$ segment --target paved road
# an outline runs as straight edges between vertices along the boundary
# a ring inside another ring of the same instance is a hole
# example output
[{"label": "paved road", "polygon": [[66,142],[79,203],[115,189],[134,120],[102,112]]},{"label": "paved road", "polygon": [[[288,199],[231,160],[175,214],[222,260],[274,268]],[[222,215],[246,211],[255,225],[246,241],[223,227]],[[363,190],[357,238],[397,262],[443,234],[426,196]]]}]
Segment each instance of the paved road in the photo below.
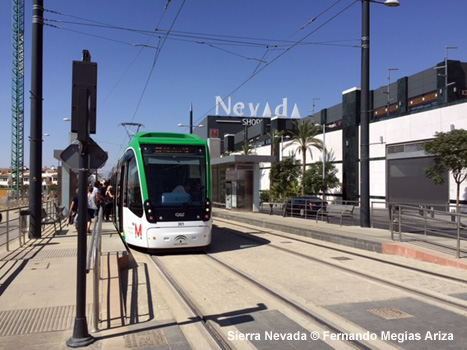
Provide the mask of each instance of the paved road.
[{"label": "paved road", "polygon": [[[467,341],[464,326],[466,319],[466,310],[422,297],[395,286],[388,286],[339,269],[339,265],[398,283],[448,299],[454,298],[461,304],[467,305],[467,283],[452,281],[380,262],[370,262],[366,259],[296,241],[290,236],[271,235],[266,230],[244,225],[215,221],[213,241],[207,256],[202,254],[170,254],[158,258],[208,321],[218,330],[234,349],[306,349],[349,348],[349,343],[344,339],[333,338],[329,329],[291,307],[209,257],[213,256],[256,281],[320,319],[325,320],[347,336],[371,337],[362,341],[371,348],[439,349],[462,348]],[[390,261],[451,276],[452,269],[397,257],[385,257]],[[335,266],[311,260],[306,256],[321,259]],[[256,236],[254,241],[240,234],[241,232]],[[187,339],[190,344],[196,343],[195,339]],[[312,334],[318,336],[314,341]],[[461,278],[463,272],[457,272]]]}]

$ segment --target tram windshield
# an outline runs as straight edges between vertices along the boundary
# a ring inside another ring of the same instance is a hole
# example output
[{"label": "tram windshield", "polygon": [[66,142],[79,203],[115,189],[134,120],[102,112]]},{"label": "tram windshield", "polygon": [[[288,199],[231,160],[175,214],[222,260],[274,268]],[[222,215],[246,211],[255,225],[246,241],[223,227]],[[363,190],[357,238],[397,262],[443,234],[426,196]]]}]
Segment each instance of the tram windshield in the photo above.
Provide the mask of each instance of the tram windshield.
[{"label": "tram windshield", "polygon": [[153,207],[178,207],[182,206],[189,207],[195,207],[204,205],[206,191],[206,152],[205,147],[201,146],[171,145],[141,145],[149,196],[149,199]]}]

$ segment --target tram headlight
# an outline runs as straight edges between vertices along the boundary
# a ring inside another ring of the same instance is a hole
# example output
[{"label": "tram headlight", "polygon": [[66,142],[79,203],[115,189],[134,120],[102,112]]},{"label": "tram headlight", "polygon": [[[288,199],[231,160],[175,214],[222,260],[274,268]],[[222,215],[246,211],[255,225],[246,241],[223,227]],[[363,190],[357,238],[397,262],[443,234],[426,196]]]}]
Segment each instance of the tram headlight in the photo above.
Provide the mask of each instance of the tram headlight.
[{"label": "tram headlight", "polygon": [[154,223],[157,221],[156,218],[156,212],[149,201],[150,200],[146,200],[144,204],[144,208],[146,213],[146,217],[148,221],[149,222]]},{"label": "tram headlight", "polygon": [[206,221],[210,220],[211,216],[211,203],[209,199],[208,198],[205,202],[205,212],[203,220]]}]

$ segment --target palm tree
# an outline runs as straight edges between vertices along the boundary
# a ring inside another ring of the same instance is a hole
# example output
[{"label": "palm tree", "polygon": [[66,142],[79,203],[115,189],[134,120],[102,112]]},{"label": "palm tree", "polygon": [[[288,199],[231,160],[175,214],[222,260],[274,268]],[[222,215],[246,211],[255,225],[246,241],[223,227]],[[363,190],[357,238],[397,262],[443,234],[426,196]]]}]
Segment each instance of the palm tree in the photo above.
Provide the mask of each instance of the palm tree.
[{"label": "palm tree", "polygon": [[242,146],[242,154],[245,155],[249,155],[253,154],[253,152],[250,146],[252,145],[246,141]]},{"label": "palm tree", "polygon": [[306,153],[308,149],[312,158],[312,147],[316,148],[322,152],[323,146],[323,141],[315,137],[321,130],[321,126],[312,124],[309,120],[303,120],[299,122],[295,120],[293,124],[294,129],[292,142],[288,145],[286,147],[294,144],[298,144],[298,152],[302,154],[302,195],[306,194],[305,193],[305,185],[304,178],[306,167]]},{"label": "palm tree", "polygon": [[277,153],[277,146],[282,136],[283,134],[284,136],[284,131],[280,131],[277,129],[275,129],[271,132],[266,134],[268,135],[271,140],[271,156],[275,156]]}]

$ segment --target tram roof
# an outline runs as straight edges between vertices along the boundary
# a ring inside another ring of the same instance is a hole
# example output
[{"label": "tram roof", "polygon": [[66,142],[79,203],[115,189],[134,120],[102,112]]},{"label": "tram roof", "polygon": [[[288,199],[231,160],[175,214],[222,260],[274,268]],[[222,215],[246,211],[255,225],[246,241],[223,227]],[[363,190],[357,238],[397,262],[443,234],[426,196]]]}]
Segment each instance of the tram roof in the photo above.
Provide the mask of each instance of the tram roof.
[{"label": "tram roof", "polygon": [[130,144],[135,143],[149,143],[172,144],[190,144],[197,145],[206,144],[206,141],[202,139],[197,135],[180,133],[162,132],[139,132],[135,134],[135,135]]}]

